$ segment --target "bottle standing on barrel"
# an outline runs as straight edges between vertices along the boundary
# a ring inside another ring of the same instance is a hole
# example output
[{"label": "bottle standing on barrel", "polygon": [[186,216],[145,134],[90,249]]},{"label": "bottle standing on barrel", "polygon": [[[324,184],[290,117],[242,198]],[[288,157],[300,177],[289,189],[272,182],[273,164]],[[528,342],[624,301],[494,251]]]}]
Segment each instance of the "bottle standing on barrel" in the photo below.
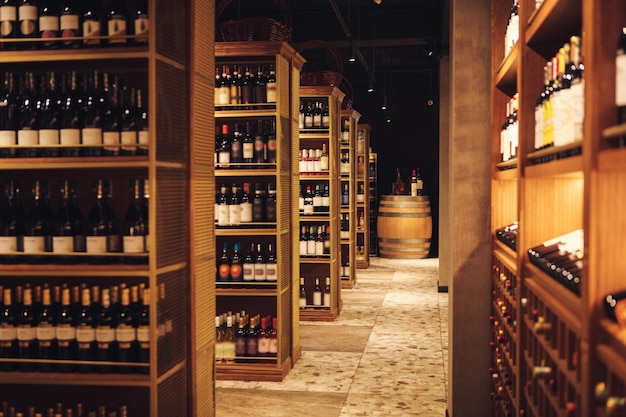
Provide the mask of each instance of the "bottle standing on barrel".
[{"label": "bottle standing on barrel", "polygon": [[423,182],[419,168],[412,170],[412,173],[410,181],[410,196],[419,196],[423,195]]}]

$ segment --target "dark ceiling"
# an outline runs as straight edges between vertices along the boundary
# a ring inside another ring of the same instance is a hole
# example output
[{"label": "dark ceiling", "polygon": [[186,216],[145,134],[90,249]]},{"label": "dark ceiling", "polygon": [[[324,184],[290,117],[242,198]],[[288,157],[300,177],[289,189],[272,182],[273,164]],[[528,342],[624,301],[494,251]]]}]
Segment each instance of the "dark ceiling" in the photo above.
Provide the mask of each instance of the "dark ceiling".
[{"label": "dark ceiling", "polygon": [[[265,16],[285,21],[280,5],[286,6],[292,23],[291,44],[298,50],[305,41],[320,40],[329,42],[340,54],[343,75],[352,85],[355,108],[378,106],[380,101],[387,99],[391,107],[397,95],[413,97],[436,99],[438,88],[438,59],[447,52],[444,30],[444,0],[383,0],[377,5],[374,0],[230,0],[218,19],[218,23],[234,17]],[[328,69],[336,69],[336,61],[325,48],[313,47],[300,51],[308,61],[303,70]],[[350,44],[356,47],[357,62],[349,63],[348,58],[351,54]],[[368,97],[361,94],[373,80],[375,92]]]}]

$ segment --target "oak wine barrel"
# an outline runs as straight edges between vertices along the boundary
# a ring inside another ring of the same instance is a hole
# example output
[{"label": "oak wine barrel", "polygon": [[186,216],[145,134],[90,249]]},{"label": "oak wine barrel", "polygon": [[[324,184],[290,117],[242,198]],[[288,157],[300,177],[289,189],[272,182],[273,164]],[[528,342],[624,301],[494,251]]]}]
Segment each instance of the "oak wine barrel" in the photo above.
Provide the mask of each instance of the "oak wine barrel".
[{"label": "oak wine barrel", "polygon": [[429,256],[432,233],[432,218],[430,204],[428,196],[386,195],[382,195],[379,202],[377,225],[379,256],[385,258],[412,259],[420,259]]}]

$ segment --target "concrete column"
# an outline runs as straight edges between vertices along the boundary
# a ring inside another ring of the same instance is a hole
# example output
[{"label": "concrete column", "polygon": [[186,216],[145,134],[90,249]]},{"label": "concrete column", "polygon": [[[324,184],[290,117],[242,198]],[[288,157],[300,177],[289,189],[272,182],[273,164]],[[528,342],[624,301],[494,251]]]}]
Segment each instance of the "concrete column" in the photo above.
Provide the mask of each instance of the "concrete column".
[{"label": "concrete column", "polygon": [[490,146],[490,0],[450,0],[450,89],[449,136],[446,161],[441,164],[441,169],[445,171],[446,189],[442,189],[442,195],[447,195],[449,210],[443,246],[448,248],[440,259],[444,271],[450,275],[449,288],[450,299],[449,324],[449,389],[448,412],[451,417],[490,416],[489,342],[490,332],[488,317],[490,313],[490,174],[489,170]]}]

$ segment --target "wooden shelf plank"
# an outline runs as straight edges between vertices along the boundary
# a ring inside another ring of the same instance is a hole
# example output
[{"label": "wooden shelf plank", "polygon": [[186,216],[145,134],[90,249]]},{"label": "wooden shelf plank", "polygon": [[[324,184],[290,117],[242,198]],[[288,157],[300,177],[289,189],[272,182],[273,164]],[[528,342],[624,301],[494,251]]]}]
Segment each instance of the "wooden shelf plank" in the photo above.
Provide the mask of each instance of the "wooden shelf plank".
[{"label": "wooden shelf plank", "polygon": [[526,32],[526,41],[529,46],[547,58],[556,52],[555,45],[557,48],[568,40],[571,35],[580,35],[582,28],[582,0],[544,0],[540,7],[531,15]]}]

